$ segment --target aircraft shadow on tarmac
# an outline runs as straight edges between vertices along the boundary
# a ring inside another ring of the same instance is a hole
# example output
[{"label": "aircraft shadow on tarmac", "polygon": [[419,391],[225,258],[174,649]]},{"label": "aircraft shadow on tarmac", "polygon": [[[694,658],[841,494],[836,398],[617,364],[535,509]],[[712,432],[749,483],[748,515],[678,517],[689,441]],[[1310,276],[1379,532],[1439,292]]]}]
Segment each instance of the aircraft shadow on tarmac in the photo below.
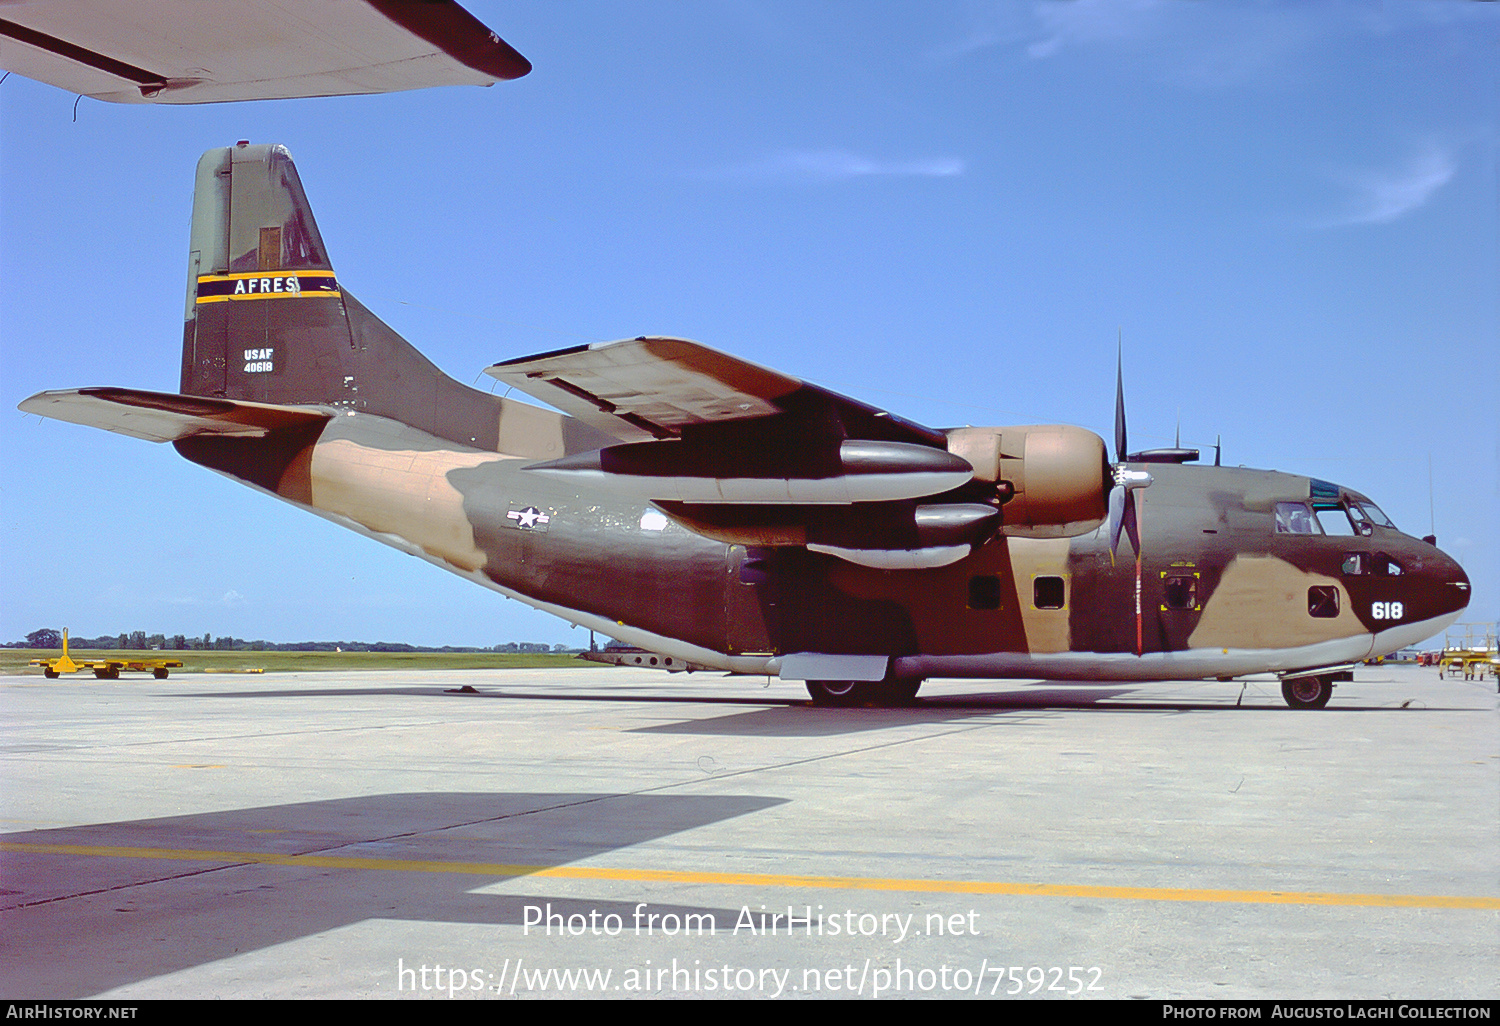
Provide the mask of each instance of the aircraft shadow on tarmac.
[{"label": "aircraft shadow on tarmac", "polygon": [[[0,899],[0,989],[12,999],[77,998],[374,918],[513,926],[523,925],[524,905],[550,906],[557,915],[614,913],[630,925],[636,903],[469,893],[476,888],[523,874],[443,870],[459,862],[501,867],[562,865],[783,804],[783,799],[750,795],[702,796],[559,793],[399,793],[0,835],[5,844],[73,846],[72,852],[0,851],[5,886]],[[389,860],[402,868],[262,864],[235,855],[245,853]],[[712,915],[720,925],[733,922],[738,911],[652,903],[651,913]],[[493,950],[475,950],[474,965],[505,959],[506,934],[495,934]],[[189,850],[204,857],[183,859],[141,857],[141,849]],[[372,965],[351,973],[390,981],[394,990],[394,966]]]},{"label": "aircraft shadow on tarmac", "polygon": [[1324,716],[1341,712],[1396,710],[1396,706],[1336,704],[1315,712],[1287,709],[1271,683],[1246,692],[1240,705],[1232,700],[1241,696],[1232,684],[1219,685],[1198,699],[1130,699],[1141,687],[1132,684],[1080,686],[1063,681],[1043,681],[1023,687],[985,692],[945,693],[939,685],[910,706],[890,708],[810,708],[810,700],[755,696],[752,684],[739,694],[694,696],[654,694],[637,685],[628,691],[580,692],[477,690],[467,692],[435,686],[414,686],[191,693],[186,698],[332,698],[402,696],[457,700],[486,700],[647,704],[684,707],[732,706],[740,710],[723,716],[695,718],[637,728],[630,732],[724,736],[807,737],[853,734],[915,724],[959,722],[997,714],[1066,712],[1126,713],[1255,712]]}]

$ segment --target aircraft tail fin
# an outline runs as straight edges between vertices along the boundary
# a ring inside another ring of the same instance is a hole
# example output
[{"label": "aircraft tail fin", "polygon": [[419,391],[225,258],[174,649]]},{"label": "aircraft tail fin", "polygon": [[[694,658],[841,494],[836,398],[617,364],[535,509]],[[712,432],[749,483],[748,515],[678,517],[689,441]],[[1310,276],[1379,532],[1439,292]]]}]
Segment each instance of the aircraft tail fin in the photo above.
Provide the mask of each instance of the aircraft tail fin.
[{"label": "aircraft tail fin", "polygon": [[461,445],[537,458],[590,449],[615,441],[569,418],[472,389],[450,378],[352,296],[338,281],[291,157],[284,146],[242,144],[207,151],[198,163],[192,223],[181,383],[185,395],[262,404],[334,407],[389,417]]}]

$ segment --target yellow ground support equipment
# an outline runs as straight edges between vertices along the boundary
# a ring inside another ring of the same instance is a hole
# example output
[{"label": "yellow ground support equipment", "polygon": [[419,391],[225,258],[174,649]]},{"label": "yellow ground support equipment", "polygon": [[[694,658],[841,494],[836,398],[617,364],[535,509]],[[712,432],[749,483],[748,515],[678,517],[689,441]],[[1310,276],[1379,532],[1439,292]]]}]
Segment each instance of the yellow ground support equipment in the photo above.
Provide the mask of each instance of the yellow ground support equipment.
[{"label": "yellow ground support equipment", "polygon": [[1469,623],[1455,625],[1446,632],[1444,649],[1439,660],[1440,678],[1461,673],[1465,680],[1483,680],[1488,676],[1495,676],[1500,687],[1500,623]]},{"label": "yellow ground support equipment", "polygon": [[122,671],[151,672],[156,679],[163,679],[168,676],[169,668],[179,668],[184,665],[181,660],[167,659],[129,659],[73,660],[69,653],[68,629],[64,628],[62,635],[62,650],[60,658],[30,660],[30,665],[42,666],[44,676],[49,679],[57,679],[61,674],[78,672],[82,670],[92,670],[97,679],[118,679]]}]

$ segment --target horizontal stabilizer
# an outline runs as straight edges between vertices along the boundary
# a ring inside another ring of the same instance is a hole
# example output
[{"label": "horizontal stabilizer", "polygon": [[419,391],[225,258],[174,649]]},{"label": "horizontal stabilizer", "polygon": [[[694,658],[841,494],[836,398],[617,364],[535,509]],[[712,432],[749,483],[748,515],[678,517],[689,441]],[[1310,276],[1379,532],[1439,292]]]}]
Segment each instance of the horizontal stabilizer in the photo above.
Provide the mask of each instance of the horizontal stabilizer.
[{"label": "horizontal stabilizer", "polygon": [[46,391],[32,395],[18,406],[24,412],[99,428],[155,442],[171,442],[198,436],[264,437],[274,431],[318,425],[331,417],[331,413],[306,408],[110,387],[95,387],[79,389]]}]

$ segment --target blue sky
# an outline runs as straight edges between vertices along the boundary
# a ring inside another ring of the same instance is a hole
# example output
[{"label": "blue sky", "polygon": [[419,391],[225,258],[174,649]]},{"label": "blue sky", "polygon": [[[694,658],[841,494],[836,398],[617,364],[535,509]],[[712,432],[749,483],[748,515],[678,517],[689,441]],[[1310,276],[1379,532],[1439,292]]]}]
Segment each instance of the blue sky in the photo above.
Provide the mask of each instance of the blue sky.
[{"label": "blue sky", "polygon": [[122,107],[70,95],[13,75],[0,86],[0,544],[5,581],[0,640],[63,624],[84,635],[125,631],[485,645],[514,639],[583,643],[582,632],[191,465],[166,447],[5,411],[38,389],[108,384],[172,391],[177,387],[193,167],[202,150],[244,138],[290,147],[343,284],[448,372],[468,383],[493,361],[584,342],[656,333],[690,337],[935,425],[1074,422],[1111,436],[1116,332],[1123,332],[1132,445],[1170,444],[1180,418],[1183,443],[1208,447],[1222,434],[1225,462],[1311,474],[1365,491],[1409,534],[1435,533],[1475,581],[1471,621],[1500,617],[1500,413],[1500,241],[1496,161],[1500,106],[1500,5],[1487,3],[881,2],[470,3],[466,5],[536,65],[518,82],[382,96],[181,107]]}]

